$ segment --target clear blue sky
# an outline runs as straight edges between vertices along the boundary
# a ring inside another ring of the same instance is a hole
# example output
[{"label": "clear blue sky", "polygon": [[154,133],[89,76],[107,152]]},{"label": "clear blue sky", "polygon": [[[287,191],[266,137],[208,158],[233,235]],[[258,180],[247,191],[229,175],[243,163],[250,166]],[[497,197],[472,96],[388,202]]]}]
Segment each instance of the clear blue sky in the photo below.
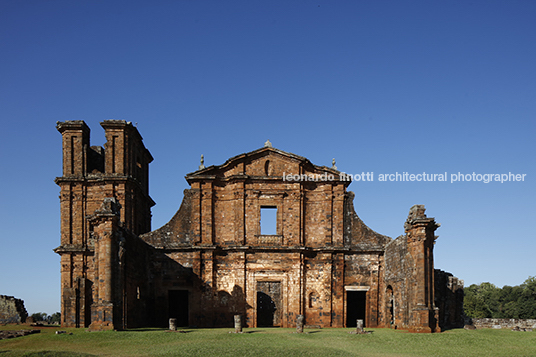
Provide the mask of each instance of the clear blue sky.
[{"label": "clear blue sky", "polygon": [[[53,313],[60,308],[60,258],[51,250],[59,245],[59,189],[52,180],[61,174],[61,137],[55,128],[56,121],[84,119],[91,128],[92,145],[104,145],[103,131],[98,123],[106,119],[123,119],[135,122],[155,160],[150,167],[150,192],[157,204],[153,210],[153,230],[167,222],[179,207],[186,184],[184,175],[197,169],[201,153],[205,155],[205,165],[218,165],[233,156],[260,148],[268,138],[276,148],[309,158],[314,164],[330,166],[333,157],[339,170],[352,174],[374,172],[374,182],[352,182],[356,212],[373,229],[392,238],[403,233],[403,225],[412,204],[426,204],[428,214],[442,224],[435,248],[435,265],[470,283],[490,282],[499,286],[518,285],[535,274],[536,154],[536,1],[41,1],[0,1],[0,220],[0,294],[24,298],[28,311]],[[459,173],[527,174],[523,182],[450,182],[450,175]],[[379,182],[378,174],[415,173],[448,173],[448,182]]]}]

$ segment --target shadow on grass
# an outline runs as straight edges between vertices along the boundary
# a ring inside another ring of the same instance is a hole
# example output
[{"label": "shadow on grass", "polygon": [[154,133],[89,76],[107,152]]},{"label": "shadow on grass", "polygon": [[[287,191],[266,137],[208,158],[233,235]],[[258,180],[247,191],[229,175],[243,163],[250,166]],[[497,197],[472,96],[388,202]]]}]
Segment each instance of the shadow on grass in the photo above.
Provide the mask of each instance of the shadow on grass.
[{"label": "shadow on grass", "polygon": [[56,351],[41,351],[35,352],[13,351],[0,351],[0,355],[6,353],[12,356],[36,357],[97,357],[97,355],[79,353]]},{"label": "shadow on grass", "polygon": [[282,330],[279,328],[267,328],[264,327],[260,328],[248,328],[248,330],[243,330],[244,335],[245,334],[262,333],[269,333],[275,331]]}]

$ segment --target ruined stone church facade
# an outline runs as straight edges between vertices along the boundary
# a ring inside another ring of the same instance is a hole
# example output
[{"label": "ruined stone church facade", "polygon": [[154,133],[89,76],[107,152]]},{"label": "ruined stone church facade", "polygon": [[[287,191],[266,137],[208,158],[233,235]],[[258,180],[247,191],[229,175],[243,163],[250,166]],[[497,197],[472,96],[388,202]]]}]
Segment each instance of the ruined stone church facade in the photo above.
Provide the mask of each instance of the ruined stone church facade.
[{"label": "ruined stone church facade", "polygon": [[[448,274],[434,269],[433,252],[437,223],[426,215],[423,205],[412,206],[404,226],[405,234],[395,239],[376,233],[365,225],[353,210],[353,193],[347,190],[350,181],[334,167],[317,166],[303,157],[274,148],[268,143],[262,148],[230,158],[223,165],[203,167],[185,176],[189,185],[179,209],[172,219],[161,228],[151,231],[151,207],[155,204],[149,195],[148,167],[152,159],[138,131],[129,121],[108,120],[101,123],[106,135],[105,147],[90,146],[90,130],[83,121],[57,122],[57,128],[63,137],[63,175],[55,180],[60,187],[61,225],[61,245],[54,250],[61,256],[62,327],[88,327],[92,330],[117,329],[145,326],[165,326],[169,318],[176,318],[179,326],[230,327],[235,314],[243,315],[245,325],[251,327],[270,326],[293,327],[298,315],[304,315],[306,325],[324,327],[354,327],[357,319],[363,319],[366,327],[386,327],[406,329],[417,332],[433,332],[462,323],[462,282]],[[275,217],[271,227],[264,227],[268,215]]]}]

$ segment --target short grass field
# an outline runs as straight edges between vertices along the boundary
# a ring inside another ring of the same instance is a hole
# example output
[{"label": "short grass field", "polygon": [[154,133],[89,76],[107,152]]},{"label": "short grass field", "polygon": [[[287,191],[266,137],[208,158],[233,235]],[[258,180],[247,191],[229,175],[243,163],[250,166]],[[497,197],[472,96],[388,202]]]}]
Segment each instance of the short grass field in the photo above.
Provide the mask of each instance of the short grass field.
[{"label": "short grass field", "polygon": [[[436,334],[416,334],[386,329],[366,329],[372,334],[362,335],[349,334],[353,329],[306,329],[304,334],[296,334],[294,329],[270,328],[245,329],[243,334],[230,333],[231,329],[186,329],[182,332],[174,332],[163,329],[139,329],[124,331],[88,332],[84,329],[45,328],[37,334],[0,341],[0,357],[9,356],[234,356],[382,356],[536,356],[536,332],[515,332],[505,329],[501,330],[485,329],[473,331],[456,329]],[[3,330],[29,328],[23,326],[0,326]],[[73,334],[55,334],[55,330],[63,330]]]}]

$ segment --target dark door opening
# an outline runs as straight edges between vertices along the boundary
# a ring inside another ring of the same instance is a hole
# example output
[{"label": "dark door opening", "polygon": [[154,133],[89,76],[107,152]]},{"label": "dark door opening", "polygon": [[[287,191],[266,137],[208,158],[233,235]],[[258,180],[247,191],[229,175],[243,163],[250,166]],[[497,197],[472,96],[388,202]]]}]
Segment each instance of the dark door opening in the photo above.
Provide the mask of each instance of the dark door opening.
[{"label": "dark door opening", "polygon": [[363,325],[365,328],[366,320],[366,291],[347,291],[347,300],[346,304],[347,306],[347,310],[346,327],[356,327],[357,323],[357,319],[363,319]]},{"label": "dark door opening", "polygon": [[189,324],[189,295],[187,290],[170,290],[168,295],[169,307],[169,318],[177,318],[177,327],[187,327]]},{"label": "dark door opening", "polygon": [[280,282],[257,282],[257,327],[273,327],[281,325],[281,286]]}]

